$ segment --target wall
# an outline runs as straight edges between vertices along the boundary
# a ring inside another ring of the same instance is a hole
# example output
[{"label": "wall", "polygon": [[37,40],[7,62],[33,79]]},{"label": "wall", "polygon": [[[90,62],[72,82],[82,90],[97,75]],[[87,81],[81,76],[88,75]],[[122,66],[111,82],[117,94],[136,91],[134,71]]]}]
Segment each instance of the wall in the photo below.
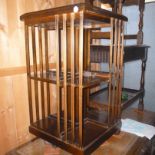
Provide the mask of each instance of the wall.
[{"label": "wall", "polygon": [[20,15],[26,12],[52,7],[55,5],[53,0],[21,0],[0,0],[0,155],[4,155],[8,151],[13,148],[19,145],[28,141],[34,137],[28,133],[29,120],[28,105],[27,94],[26,68],[25,65],[25,56],[24,33],[24,24],[19,20]]},{"label": "wall", "polygon": [[[145,109],[153,111],[155,111],[155,103],[154,99],[155,93],[155,79],[154,81],[155,73],[155,51],[154,53],[155,47],[155,31],[154,27],[155,23],[155,3],[146,3],[145,7],[144,18],[144,30],[143,28],[144,34],[144,44],[146,44],[150,46],[148,54],[148,59],[146,69],[146,74],[145,85],[146,91],[144,100],[145,104]],[[125,66],[125,82],[124,80],[125,86],[132,88],[139,88],[139,82],[140,76],[141,62],[139,61],[137,62],[127,63]],[[129,17],[128,27],[126,28],[126,32],[129,33],[133,34],[137,32],[138,28],[137,26],[137,22],[139,18],[138,13],[138,9],[136,6],[132,6],[124,9],[124,13]],[[135,43],[130,41],[126,43],[129,44]]]},{"label": "wall", "polygon": [[145,24],[144,27],[144,32],[145,34],[144,39],[144,43],[148,44],[150,46],[148,56],[148,60],[146,74],[146,94],[145,98],[146,108],[150,110],[155,111],[155,102],[154,98],[155,94],[155,27],[154,29],[155,21],[155,2],[153,3],[149,3],[146,5],[146,9],[144,19]]}]

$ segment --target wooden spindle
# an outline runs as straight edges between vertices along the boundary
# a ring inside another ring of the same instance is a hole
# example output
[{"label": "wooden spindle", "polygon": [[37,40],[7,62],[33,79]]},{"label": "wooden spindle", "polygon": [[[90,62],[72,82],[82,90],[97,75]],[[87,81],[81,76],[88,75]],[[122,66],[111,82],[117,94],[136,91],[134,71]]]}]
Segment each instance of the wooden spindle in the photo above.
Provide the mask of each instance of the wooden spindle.
[{"label": "wooden spindle", "polygon": [[116,18],[114,21],[114,31],[115,29],[114,34],[114,43],[113,58],[113,71],[112,75],[113,73],[112,84],[112,121],[114,122],[116,118],[115,115],[116,117],[116,106],[115,108],[116,102],[116,85],[117,81],[116,83],[117,79],[117,52],[119,51],[117,51],[118,37],[117,39],[118,35],[118,21]]},{"label": "wooden spindle", "polygon": [[[48,32],[45,28],[44,30],[45,38],[45,63],[46,73],[49,72],[49,64],[48,49]],[[46,83],[47,98],[47,115],[50,115],[50,87],[49,83]]]},{"label": "wooden spindle", "polygon": [[[36,41],[35,32],[35,28],[36,27],[32,26],[32,43],[33,57],[33,63],[34,77],[37,78],[37,62],[36,47]],[[34,80],[34,86],[35,100],[36,114],[36,119],[39,120],[39,106],[38,91],[38,81],[36,80]]]},{"label": "wooden spindle", "polygon": [[[122,97],[122,86],[123,82],[122,84],[123,78],[123,72],[124,68],[123,70],[124,62],[123,63],[124,55],[124,23],[122,20],[121,23],[122,21],[121,26],[121,46],[120,61],[120,77],[119,81],[120,79],[119,88],[119,102],[120,106],[121,107],[122,99],[121,101]],[[119,107],[119,110],[118,115],[120,119],[121,116],[121,108],[120,109]]]},{"label": "wooden spindle", "polygon": [[122,23],[120,19],[118,22],[118,43],[117,58],[117,74],[118,72],[117,78],[117,82],[116,87],[117,85],[116,90],[117,88],[116,93],[116,104],[117,102],[116,109],[116,113],[118,118],[120,111],[121,108],[120,103],[121,105],[120,101],[121,102],[120,98],[121,96],[120,97],[122,90],[120,90],[120,84],[121,86],[120,82],[121,83],[120,79],[121,77],[121,73],[122,67],[120,63],[122,61],[120,60],[122,52],[121,51],[121,36],[122,32],[121,29],[122,29],[121,25]]},{"label": "wooden spindle", "polygon": [[[40,77],[43,78],[43,69],[44,71],[43,66],[43,54],[42,39],[42,30],[39,26],[38,30],[39,40],[39,56],[40,70]],[[42,118],[45,118],[45,110],[44,95],[44,84],[41,80],[40,85],[41,99],[41,104]]]},{"label": "wooden spindle", "polygon": [[61,99],[60,94],[61,96],[60,80],[60,60],[61,62],[60,55],[60,35],[61,31],[59,29],[59,17],[57,14],[55,17],[55,28],[56,26],[55,30],[56,34],[55,33],[56,47],[56,96],[57,112],[57,129],[58,135],[60,138],[60,133],[61,131],[60,129],[61,125],[60,127],[61,123]]},{"label": "wooden spindle", "polygon": [[109,60],[109,72],[111,75],[109,79],[109,88],[108,93],[109,91],[108,96],[108,122],[109,126],[111,123],[112,117],[111,119],[112,111],[112,91],[111,93],[112,87],[112,69],[113,71],[112,67],[113,68],[112,64],[113,60],[112,62],[113,48],[113,43],[114,29],[114,20],[115,19],[111,18],[111,24],[110,39],[110,45]]},{"label": "wooden spindle", "polygon": [[[89,29],[84,29],[84,60],[85,60],[83,65],[84,70],[90,71],[90,46],[91,42],[90,44],[91,40],[91,30]],[[82,102],[86,103],[84,105],[84,109],[85,109],[84,113],[86,113],[87,106],[89,106],[90,100],[89,102],[90,94],[90,90],[88,87],[84,92],[84,101]]]},{"label": "wooden spindle", "polygon": [[63,81],[64,89],[64,137],[67,142],[67,127],[68,119],[67,121],[68,115],[68,111],[67,106],[68,108],[67,103],[67,94],[68,96],[67,91],[67,24],[66,26],[67,15],[65,14],[63,14],[63,49],[62,47],[63,51],[63,77],[64,83]]},{"label": "wooden spindle", "polygon": [[116,67],[116,73],[114,74],[116,74],[115,78],[116,84],[115,88],[116,86],[115,90],[116,88],[115,95],[115,117],[117,121],[118,115],[118,113],[119,109],[118,111],[119,105],[119,90],[120,78],[119,80],[120,76],[120,55],[121,53],[120,49],[121,35],[121,29],[120,25],[121,27],[120,23],[121,24],[119,20],[117,22],[117,30],[116,30],[118,35],[117,36],[118,39],[117,40],[116,46],[117,50]]},{"label": "wooden spindle", "polygon": [[33,113],[32,98],[32,91],[31,80],[29,76],[30,76],[30,58],[29,43],[30,43],[29,40],[29,28],[26,24],[25,27],[25,42],[26,56],[27,73],[27,77],[28,89],[28,95],[29,105],[29,109],[30,123],[33,123]]},{"label": "wooden spindle", "polygon": [[75,136],[75,46],[74,48],[75,45],[74,37],[75,39],[74,32],[75,34],[74,29],[74,22],[75,18],[74,20],[75,16],[74,13],[71,13],[71,18],[70,16],[71,20],[71,65],[72,63],[71,68],[71,122],[72,138],[72,142],[74,142]]},{"label": "wooden spindle", "polygon": [[79,142],[81,147],[83,143],[83,87],[82,89],[83,83],[83,17],[84,19],[83,15],[83,11],[81,11],[80,14],[80,18],[79,33]]}]

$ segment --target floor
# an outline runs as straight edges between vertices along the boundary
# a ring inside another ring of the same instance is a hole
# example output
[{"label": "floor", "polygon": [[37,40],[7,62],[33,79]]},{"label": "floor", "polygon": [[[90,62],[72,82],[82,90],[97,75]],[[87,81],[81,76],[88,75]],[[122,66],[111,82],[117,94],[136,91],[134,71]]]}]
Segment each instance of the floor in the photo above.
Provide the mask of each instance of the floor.
[{"label": "floor", "polygon": [[[107,141],[99,147],[96,151],[91,154],[94,155],[127,155],[128,152],[133,146],[134,145],[138,143],[138,137],[134,135],[122,132],[118,135],[114,135]],[[71,155],[63,150],[50,144],[51,143],[46,142],[41,139],[36,139],[36,140],[16,149],[15,149],[10,152],[6,154],[8,155]],[[121,146],[123,145],[124,147]]]},{"label": "floor", "polygon": [[[123,132],[122,132],[118,135],[114,135],[111,137],[104,143],[94,152],[91,154],[94,155],[137,155],[137,152],[136,154],[134,153],[138,150],[140,151],[145,145],[146,147],[146,143],[145,139],[140,138],[135,135]],[[37,139],[13,150],[6,154],[7,155],[72,155],[62,150],[60,148],[56,147],[49,143],[41,139]],[[125,119],[127,115],[130,118],[153,125],[154,125],[155,121],[155,113],[152,113],[148,111],[142,112],[137,112],[137,110],[131,109],[132,110],[128,110],[121,116]]]}]

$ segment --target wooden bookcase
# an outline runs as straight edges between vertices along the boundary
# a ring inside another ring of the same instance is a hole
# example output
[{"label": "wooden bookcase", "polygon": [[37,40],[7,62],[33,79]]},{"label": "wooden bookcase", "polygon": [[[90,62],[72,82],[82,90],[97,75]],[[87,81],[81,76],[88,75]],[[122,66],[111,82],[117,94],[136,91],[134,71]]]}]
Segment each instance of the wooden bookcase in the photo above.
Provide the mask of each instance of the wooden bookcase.
[{"label": "wooden bookcase", "polygon": [[[86,0],[85,3],[60,7],[36,12],[27,13],[21,16],[21,20],[23,20],[25,25],[25,41],[26,51],[27,73],[29,103],[30,119],[30,125],[29,129],[31,133],[48,141],[74,154],[82,155],[89,154],[99,146],[103,142],[120,129],[121,123],[121,99],[122,89],[123,67],[124,37],[124,22],[128,20],[125,16],[93,6],[90,2]],[[91,58],[91,33],[108,25],[110,32],[110,45],[106,48],[110,54],[107,58],[108,68],[108,72],[102,72],[92,71],[90,66]],[[90,98],[90,89],[101,84],[102,83],[106,84],[107,91],[106,99],[107,108],[101,111],[95,110],[89,108]],[[55,45],[56,64],[55,67],[51,69],[51,62],[49,62],[49,57],[50,43]],[[56,91],[56,113],[51,112],[53,101],[51,98],[51,85],[55,85]],[[52,37],[54,37],[54,42],[50,41]]]}]

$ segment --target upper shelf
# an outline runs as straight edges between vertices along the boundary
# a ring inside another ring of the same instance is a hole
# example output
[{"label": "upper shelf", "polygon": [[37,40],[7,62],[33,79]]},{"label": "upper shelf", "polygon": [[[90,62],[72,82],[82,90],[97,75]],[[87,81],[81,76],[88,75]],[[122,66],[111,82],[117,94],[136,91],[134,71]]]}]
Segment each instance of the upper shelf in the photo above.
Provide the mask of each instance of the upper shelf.
[{"label": "upper shelf", "polygon": [[19,18],[24,21],[25,21],[26,24],[30,25],[34,24],[45,23],[55,21],[55,16],[53,15],[59,15],[66,14],[74,12],[74,8],[75,6],[78,7],[78,12],[74,14],[78,17],[79,17],[79,12],[82,11],[83,11],[84,15],[84,20],[92,20],[101,22],[105,23],[109,23],[110,19],[110,18],[114,18],[119,19],[125,21],[129,20],[124,16],[123,15],[119,15],[110,11],[105,10],[85,3],[80,3],[78,4],[71,5],[59,7],[45,10],[38,11],[24,14]]}]

